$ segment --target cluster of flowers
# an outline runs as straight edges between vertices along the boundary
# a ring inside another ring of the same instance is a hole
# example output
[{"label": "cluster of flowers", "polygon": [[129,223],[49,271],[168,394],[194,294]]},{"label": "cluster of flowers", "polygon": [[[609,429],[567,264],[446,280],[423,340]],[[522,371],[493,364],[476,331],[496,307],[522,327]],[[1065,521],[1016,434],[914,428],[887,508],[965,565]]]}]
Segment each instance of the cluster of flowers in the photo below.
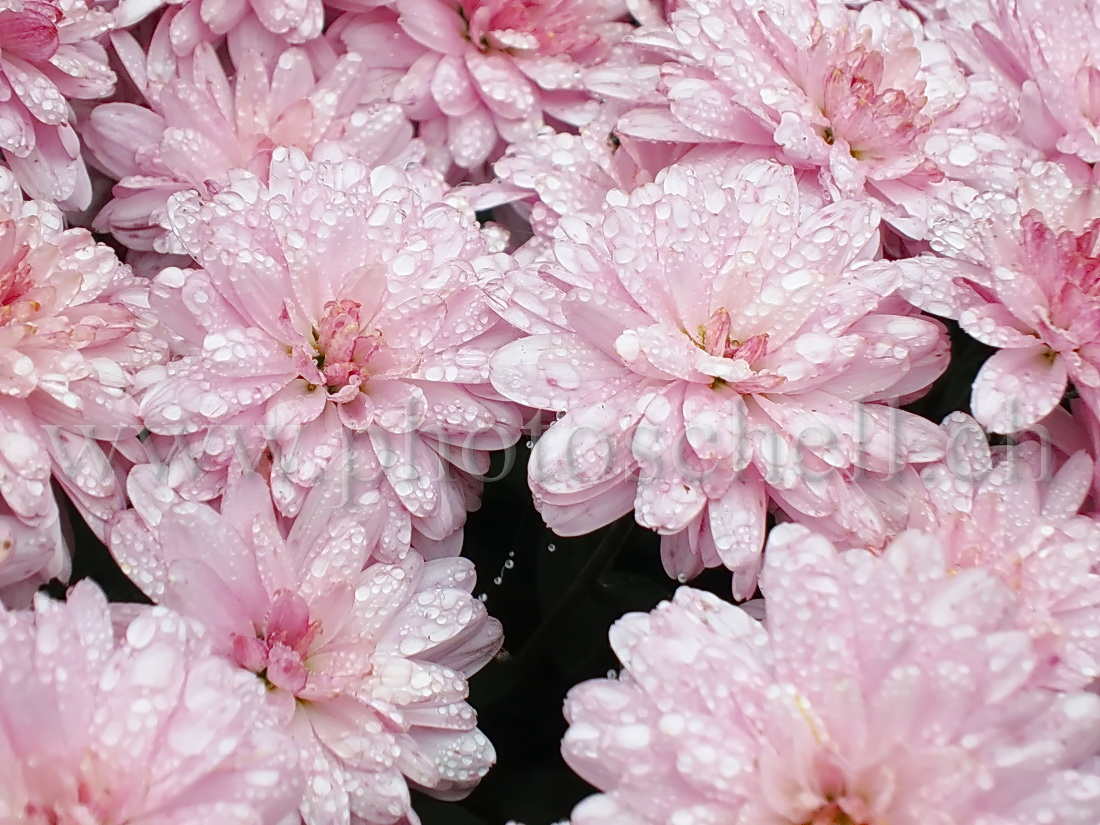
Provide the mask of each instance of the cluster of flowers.
[{"label": "cluster of flowers", "polygon": [[[574,810],[574,825],[927,825],[1096,825],[1100,808],[1100,182],[1100,14],[1091,0],[870,0],[0,0],[0,820],[44,825],[417,823],[410,787],[449,801],[469,793],[496,759],[467,700],[467,677],[498,653],[503,631],[476,596],[461,534],[493,452],[533,438],[529,480],[536,507],[558,535],[585,535],[628,514],[660,536],[664,569],[681,583],[714,566],[731,571],[732,602],[685,586],[650,614],[628,614],[610,632],[622,675],[579,685],[566,700],[565,760],[600,791]],[[40,589],[71,574],[67,499],[154,605],[110,604],[94,583],[81,581],[58,603]],[[937,423],[906,411],[950,366],[948,325],[994,350],[973,381],[970,410]]]}]

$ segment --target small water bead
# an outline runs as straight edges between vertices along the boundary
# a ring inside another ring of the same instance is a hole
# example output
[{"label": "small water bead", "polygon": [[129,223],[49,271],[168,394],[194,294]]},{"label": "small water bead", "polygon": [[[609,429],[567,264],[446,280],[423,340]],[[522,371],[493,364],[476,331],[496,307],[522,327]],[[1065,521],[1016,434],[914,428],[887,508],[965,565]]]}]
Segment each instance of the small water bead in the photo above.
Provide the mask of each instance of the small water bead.
[{"label": "small water bead", "polygon": [[547,550],[550,554],[556,551],[556,545],[552,543],[547,545]]}]

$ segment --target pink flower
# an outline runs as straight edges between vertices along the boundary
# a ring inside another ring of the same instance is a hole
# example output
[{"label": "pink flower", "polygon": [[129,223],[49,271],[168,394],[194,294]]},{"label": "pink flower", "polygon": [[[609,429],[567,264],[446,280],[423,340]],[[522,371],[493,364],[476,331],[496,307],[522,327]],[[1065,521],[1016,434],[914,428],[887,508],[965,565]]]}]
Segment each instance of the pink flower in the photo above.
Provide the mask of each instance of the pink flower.
[{"label": "pink flower", "polygon": [[1030,633],[1036,643],[1036,679],[1062,689],[1080,689],[1100,677],[1100,641],[1095,630],[1100,620],[1100,523],[1079,513],[1092,482],[1093,463],[1084,452],[1074,454],[1055,475],[1050,475],[1050,459],[1035,442],[992,455],[982,429],[967,416],[957,412],[944,423],[950,444],[945,462],[925,467],[920,474],[926,494],[912,497],[908,526],[937,536],[943,544],[946,563],[953,569],[982,568],[995,574],[1018,595],[1018,626]]},{"label": "pink flower", "polygon": [[[947,565],[954,570],[981,568],[997,576],[1017,595],[1017,625],[1034,637],[1038,659],[1034,678],[1048,687],[1078,689],[1100,677],[1100,640],[1094,630],[1100,618],[1100,523],[1083,514],[1093,477],[1094,463],[1083,449],[1056,460],[1050,440],[1033,437],[1016,446],[990,450],[985,431],[968,415],[954,412],[942,425],[948,441],[944,460],[881,480],[863,480],[862,487],[878,504],[890,539],[910,528],[935,536],[942,546]],[[804,525],[820,531],[839,545],[879,551],[882,547],[829,525],[803,519]]]},{"label": "pink flower", "polygon": [[0,167],[0,463],[4,467],[0,477],[0,589],[24,582],[18,601],[25,602],[36,586],[54,577],[67,578],[68,564],[51,477],[60,483],[92,520],[109,518],[124,505],[124,495],[96,440],[115,440],[123,430],[137,431],[137,405],[130,393],[133,373],[139,368],[163,359],[165,346],[151,331],[152,323],[147,316],[147,285],[132,278],[108,247],[96,244],[87,230],[65,229],[62,215],[51,203],[24,201],[10,172]]},{"label": "pink flower", "polygon": [[664,565],[671,575],[687,577],[721,563],[735,571],[735,592],[747,597],[755,586],[769,498],[792,513],[828,518],[872,532],[884,529],[878,514],[850,478],[861,471],[895,472],[907,462],[940,458],[943,436],[931,422],[877,403],[918,394],[944,369],[947,352],[943,327],[892,296],[900,281],[896,264],[873,261],[878,245],[878,215],[867,204],[844,200],[827,207],[798,189],[792,169],[761,160],[721,174],[675,165],[632,193],[610,192],[601,218],[591,224],[563,217],[555,233],[552,261],[516,271],[504,296],[504,315],[534,334],[503,348],[493,359],[492,382],[508,398],[560,414],[534,448],[528,474],[537,504],[550,527],[564,536],[588,532],[634,510],[638,523],[661,533]]},{"label": "pink flower", "polygon": [[128,487],[136,509],[116,519],[110,547],[123,568],[152,598],[206,624],[216,650],[265,682],[270,700],[299,748],[308,779],[301,810],[307,825],[350,821],[391,824],[410,814],[408,783],[449,800],[464,796],[496,760],[492,746],[476,728],[476,715],[466,702],[466,678],[491,658],[501,644],[500,626],[470,592],[475,580],[472,565],[462,558],[425,562],[413,551],[396,563],[368,565],[369,532],[379,526],[342,507],[331,488],[315,487],[286,537],[280,532],[266,485],[257,474],[242,478],[227,487],[220,514],[210,506],[185,502],[157,480],[149,467],[133,471]]},{"label": "pink flower", "polygon": [[[486,472],[489,451],[512,444],[519,434],[518,408],[499,399],[488,383],[488,357],[515,335],[490,310],[484,288],[499,279],[499,259],[489,254],[488,237],[468,213],[445,203],[439,178],[421,169],[406,173],[390,167],[368,168],[358,161],[310,162],[300,151],[275,148],[266,180],[246,171],[233,172],[226,187],[205,199],[194,191],[173,196],[168,218],[181,244],[205,269],[198,271],[164,270],[154,282],[154,308],[180,340],[180,359],[144,372],[141,414],[152,433],[191,437],[201,453],[209,447],[218,457],[210,470],[227,467],[235,458],[235,440],[270,442],[279,459],[271,482],[280,511],[292,516],[306,492],[328,468],[354,473],[355,481],[399,500],[389,511],[391,534],[414,529],[433,541],[445,540],[461,528],[469,501],[467,475]],[[213,428],[229,438],[209,440]]]},{"label": "pink flower", "polygon": [[690,164],[711,163],[720,167],[736,161],[742,153],[691,144],[655,143],[599,131],[597,127],[585,126],[577,135],[545,128],[534,138],[513,143],[494,165],[498,181],[482,188],[496,188],[509,196],[501,200],[521,198],[528,190],[535,201],[530,209],[521,208],[527,216],[537,237],[548,237],[563,215],[593,221],[601,214],[607,193],[613,189],[629,192],[641,185],[651,183],[660,171],[676,163]]},{"label": "pink flower", "polygon": [[628,614],[611,629],[612,645],[624,666],[620,678],[590,681],[571,690],[565,706],[570,725],[561,749],[570,766],[604,793],[582,802],[573,812],[573,825],[703,822],[832,825],[840,823],[978,825],[1043,822],[1085,825],[1100,815],[1100,789],[1095,764],[1085,763],[1100,731],[1100,698],[1088,692],[1049,692],[1028,681],[1037,659],[1027,635],[1013,628],[1013,595],[984,570],[951,574],[935,538],[913,532],[896,539],[881,558],[866,552],[837,553],[827,541],[794,524],[773,530],[763,577],[766,616],[762,623],[710,594],[683,588],[649,614]]},{"label": "pink flower", "polygon": [[907,296],[925,310],[956,319],[975,338],[1000,350],[985,363],[974,382],[971,405],[975,419],[993,432],[1010,433],[1030,427],[1057,407],[1070,380],[1094,409],[1100,409],[1100,210],[1091,182],[1077,182],[1059,165],[1042,163],[1024,173],[1016,199],[992,193],[975,200],[968,209],[936,225],[932,247],[950,259],[942,260],[927,256],[905,264]]},{"label": "pink flower", "polygon": [[964,48],[985,61],[980,69],[995,76],[999,84],[1013,93],[1018,111],[1017,135],[1055,161],[1070,155],[1090,164],[1100,161],[1100,17],[1094,4],[1085,0],[1073,0],[1055,5],[1037,0],[987,0],[971,4],[966,15],[945,14],[941,26]]},{"label": "pink flower", "polygon": [[142,608],[116,642],[106,599],[95,586],[83,581],[73,589],[66,604],[54,603],[41,594],[35,598],[35,612],[0,612],[0,821],[41,825],[60,823],[171,825],[194,822],[216,822],[231,825],[276,825],[292,812],[303,787],[295,750],[286,736],[272,728],[261,684],[213,655],[200,627],[163,608]]},{"label": "pink flower", "polygon": [[143,90],[150,108],[124,102],[103,103],[94,109],[82,134],[95,161],[117,179],[113,198],[95,218],[95,229],[110,231],[130,248],[185,255],[184,245],[167,229],[167,200],[178,191],[204,187],[208,180],[224,182],[228,171],[244,167],[264,179],[275,145],[295,146],[310,156],[323,154],[356,157],[371,166],[390,162],[398,166],[420,159],[423,153],[399,107],[384,101],[385,91],[368,76],[358,55],[331,56],[331,65],[321,72],[302,48],[286,49],[267,68],[260,53],[248,51],[230,80],[211,46],[202,43],[191,56],[181,58],[167,76],[159,58],[145,60],[135,40],[115,36],[138,67],[131,70],[147,84]]},{"label": "pink flower", "polygon": [[[494,165],[498,181],[478,187],[480,191],[498,193],[499,202],[509,202],[526,217],[537,241],[525,246],[521,261],[542,250],[542,240],[550,237],[554,228],[562,217],[580,218],[590,222],[602,215],[607,194],[614,189],[629,193],[639,186],[652,182],[661,171],[676,163],[696,167],[700,176],[711,174],[722,176],[755,160],[767,159],[768,153],[760,147],[745,146],[733,148],[724,145],[648,141],[610,132],[602,133],[598,124],[581,127],[578,135],[544,128],[536,138],[513,143]],[[796,175],[801,189],[816,189],[816,195],[825,196],[810,175],[800,170]],[[515,203],[520,197],[534,201]]]},{"label": "pink flower", "polygon": [[[961,198],[956,180],[986,182],[1002,164],[1016,171],[1007,141],[986,135],[987,119],[997,119],[983,97],[979,104],[967,102],[985,89],[971,90],[952,52],[941,42],[925,37],[917,17],[893,2],[864,3],[858,10],[836,0],[788,0],[765,7],[743,0],[690,0],[679,5],[670,18],[671,32],[642,30],[633,40],[639,47],[662,47],[672,61],[662,66],[658,86],[671,108],[645,107],[623,119],[621,131],[656,140],[682,140],[685,129],[695,131],[699,141],[774,146],[778,159],[801,168],[820,169],[822,184],[839,198],[872,198],[884,206],[889,223],[911,237],[922,238],[941,201]],[[647,64],[635,71],[657,80]]]},{"label": "pink flower", "polygon": [[[455,4],[443,0],[397,0],[398,24],[408,38],[361,54],[369,65],[393,65],[395,56],[408,67],[393,93],[394,101],[403,105],[409,117],[420,122],[420,135],[432,145],[445,146],[455,164],[467,170],[479,166],[492,156],[501,139],[510,142],[536,133],[547,115],[575,126],[591,118],[596,103],[582,86],[581,69],[604,58],[612,45],[630,31],[625,5],[615,0],[461,0]],[[383,43],[368,33],[391,27],[374,12],[359,20],[353,16],[336,24],[333,32],[355,50],[357,42]]]},{"label": "pink flower", "polygon": [[84,209],[91,203],[92,185],[80,154],[80,142],[73,128],[69,99],[87,100],[105,97],[113,91],[116,77],[108,65],[106,52],[96,39],[113,25],[110,13],[90,6],[85,0],[0,0],[0,150],[22,186],[35,198],[60,202],[63,208]]}]

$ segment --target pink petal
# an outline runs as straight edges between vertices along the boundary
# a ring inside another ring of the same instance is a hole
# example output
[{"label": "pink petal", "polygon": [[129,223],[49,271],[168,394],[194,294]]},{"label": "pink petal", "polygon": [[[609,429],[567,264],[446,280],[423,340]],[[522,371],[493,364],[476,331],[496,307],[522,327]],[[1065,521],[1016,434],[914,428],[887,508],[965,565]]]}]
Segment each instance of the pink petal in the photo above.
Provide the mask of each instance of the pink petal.
[{"label": "pink petal", "polygon": [[1001,433],[1012,433],[1031,426],[1050,413],[1059,403],[1066,390],[1067,374],[1064,359],[1042,345],[1034,347],[1001,350],[987,360],[975,378],[971,399],[971,408],[975,418],[990,431]]}]

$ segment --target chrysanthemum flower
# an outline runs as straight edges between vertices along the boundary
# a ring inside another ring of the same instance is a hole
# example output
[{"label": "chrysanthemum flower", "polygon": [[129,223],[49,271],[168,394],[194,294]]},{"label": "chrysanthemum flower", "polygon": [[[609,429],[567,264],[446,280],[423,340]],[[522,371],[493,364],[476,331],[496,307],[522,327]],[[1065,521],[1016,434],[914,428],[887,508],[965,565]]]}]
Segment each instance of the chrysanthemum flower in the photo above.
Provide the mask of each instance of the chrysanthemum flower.
[{"label": "chrysanthemum flower", "polygon": [[1071,0],[1054,5],[1038,0],[1007,2],[1000,0],[980,0],[966,4],[965,14],[959,15],[949,2],[937,23],[960,47],[973,54],[976,68],[997,78],[998,83],[1014,95],[1019,115],[1015,125],[1017,135],[1055,161],[1070,155],[1090,164],[1100,161],[1100,12],[1090,0]]},{"label": "chrysanthemum flower", "polygon": [[985,363],[974,382],[971,405],[975,418],[992,432],[1013,433],[1033,425],[1059,405],[1070,380],[1095,410],[1100,408],[1100,206],[1092,181],[1079,181],[1057,164],[1041,163],[1023,174],[1016,199],[992,193],[975,200],[968,209],[936,225],[931,246],[950,259],[938,260],[927,256],[905,264],[907,297],[927,311],[956,319],[971,336],[1000,350]]},{"label": "chrysanthemum flower", "polygon": [[[1047,686],[1077,689],[1100,677],[1100,545],[1100,523],[1082,513],[1093,479],[1093,462],[1083,448],[1064,457],[1056,456],[1050,437],[1032,439],[1015,446],[990,450],[985,431],[971,417],[955,412],[943,422],[948,444],[944,460],[863,486],[878,503],[890,538],[907,529],[918,529],[938,539],[950,569],[982,568],[998,576],[1017,596],[1017,624],[1035,639],[1038,663],[1034,677]],[[858,536],[802,519],[808,525],[829,535],[839,546],[881,550]]]},{"label": "chrysanthemum flower", "polygon": [[[588,221],[597,220],[603,211],[607,194],[614,189],[629,193],[639,186],[652,182],[661,171],[674,164],[694,166],[700,176],[727,174],[754,161],[769,158],[769,153],[761,147],[649,141],[600,130],[594,125],[582,127],[577,134],[543,129],[536,138],[511,144],[503,157],[493,165],[498,180],[478,187],[484,193],[499,192],[500,202],[509,202],[526,216],[536,239],[549,238],[561,217],[579,218]],[[795,173],[801,189],[812,189],[824,197],[815,179],[802,169]],[[531,245],[541,250],[541,242]]]},{"label": "chrysanthemum flower", "polygon": [[125,497],[95,439],[115,440],[123,428],[137,429],[137,404],[129,394],[134,370],[163,359],[165,346],[149,330],[146,284],[133,278],[108,247],[96,244],[87,230],[63,228],[62,214],[51,204],[24,200],[10,172],[0,167],[0,464],[0,491],[5,503],[0,514],[0,589],[26,581],[22,601],[43,581],[67,575],[68,563],[63,546],[51,476],[63,485],[79,506],[95,519],[106,519],[123,506]]},{"label": "chrysanthemum flower", "polygon": [[38,595],[34,612],[0,612],[0,821],[28,825],[174,825],[203,822],[230,825],[277,825],[293,812],[303,787],[295,749],[288,737],[273,727],[261,683],[212,654],[199,626],[162,607],[142,608],[116,643],[106,598],[92,583],[80,582],[63,605]]},{"label": "chrysanthemum flower", "polygon": [[573,812],[573,825],[715,822],[778,825],[917,825],[930,822],[957,825],[1050,822],[1085,825],[1100,815],[1100,782],[1095,764],[1084,765],[1100,732],[1100,698],[1091,693],[1046,691],[1029,680],[1037,659],[1028,636],[1013,628],[1014,598],[996,578],[978,569],[951,575],[935,539],[912,531],[898,538],[881,557],[857,550],[839,556],[828,542],[797,525],[782,525],[772,532],[763,579],[766,613],[763,623],[709,594],[684,588],[650,614],[629,614],[612,627],[611,642],[624,667],[618,679],[600,679],[573,688],[565,706],[570,725],[561,749],[570,766],[604,793],[582,802]]},{"label": "chrysanthemum flower", "polygon": [[116,77],[108,65],[106,51],[96,39],[113,25],[110,13],[83,0],[0,0],[0,147],[4,159],[32,197],[59,202],[64,208],[83,209],[90,204],[92,193],[91,183],[80,152],[80,142],[73,128],[69,99],[87,100],[105,97],[113,91]]},{"label": "chrysanthemum flower", "polygon": [[504,314],[535,334],[505,347],[493,360],[492,382],[506,397],[562,416],[536,443],[528,472],[535,499],[549,525],[564,536],[588,532],[634,510],[639,523],[663,534],[662,555],[670,575],[689,576],[722,563],[736,572],[735,591],[748,596],[755,586],[769,497],[791,512],[829,518],[873,532],[883,528],[875,509],[850,480],[855,472],[894,472],[908,461],[931,461],[941,456],[943,436],[931,422],[877,403],[921,392],[945,367],[946,343],[943,327],[892,296],[900,277],[892,263],[873,261],[878,245],[878,218],[872,206],[845,200],[824,208],[799,192],[792,169],[762,160],[717,177],[677,165],[628,195],[613,190],[599,222],[562,218],[552,245],[554,262],[522,268],[512,279]]},{"label": "chrysanthemum flower", "polygon": [[[771,146],[784,163],[820,170],[822,183],[840,198],[871,198],[883,205],[888,222],[911,237],[922,238],[941,198],[952,201],[959,197],[951,181],[996,178],[996,168],[1006,164],[1014,173],[1013,151],[1005,139],[985,135],[985,125],[1001,117],[980,90],[971,89],[961,67],[944,43],[925,37],[918,18],[894,2],[863,3],[857,10],[838,0],[787,0],[764,7],[745,0],[686,0],[670,16],[671,33],[645,31],[635,39],[643,47],[665,47],[672,61],[661,67],[660,85],[671,112],[628,116],[622,128],[639,136],[663,141],[687,128],[697,133],[699,141]],[[653,76],[647,64],[641,74]],[[976,96],[982,103],[965,103]]]},{"label": "chrysanthemum flower", "polygon": [[[577,126],[591,117],[596,103],[582,86],[581,69],[603,58],[611,47],[630,31],[625,4],[611,0],[466,0],[450,3],[443,0],[397,0],[398,24],[412,42],[401,46],[390,44],[362,55],[368,65],[391,65],[396,54],[412,60],[392,96],[420,126],[420,134],[430,143],[446,146],[455,164],[469,170],[488,160],[502,139],[509,142],[536,133],[547,115]],[[333,31],[353,48],[363,26],[353,18],[339,23]],[[376,15],[369,15],[370,28],[377,28]]]},{"label": "chrysanthemum flower", "polygon": [[446,799],[460,798],[476,784],[496,758],[491,744],[476,728],[476,715],[466,702],[466,675],[480,668],[501,646],[500,626],[470,592],[475,580],[472,565],[462,558],[425,562],[413,551],[396,564],[367,565],[371,525],[320,486],[314,489],[286,538],[280,533],[267,488],[260,475],[241,478],[227,488],[219,513],[209,506],[182,501],[146,467],[132,472],[128,487],[136,509],[117,518],[110,547],[124,570],[154,599],[206,624],[216,650],[265,682],[271,702],[301,751],[308,782],[301,810],[307,825],[354,822],[393,823],[410,813],[408,783]]},{"label": "chrysanthemum flower", "polygon": [[734,160],[738,154],[725,149],[635,140],[628,136],[620,138],[611,133],[604,134],[583,126],[577,134],[544,129],[534,138],[511,144],[503,157],[493,165],[498,181],[483,188],[497,186],[514,200],[525,196],[533,199],[528,217],[536,236],[548,236],[562,215],[592,221],[600,216],[608,192],[614,189],[630,192],[638,186],[651,183],[660,171],[676,163],[703,163],[711,161],[720,166]]},{"label": "chrysanthemum flower", "polygon": [[[275,148],[266,181],[249,172],[235,172],[226,187],[207,198],[194,191],[173,197],[168,218],[181,244],[205,269],[198,271],[165,270],[154,282],[154,305],[165,325],[181,338],[182,358],[144,373],[141,414],[151,432],[168,435],[193,434],[200,442],[211,427],[235,428],[243,440],[258,432],[278,446],[283,458],[272,484],[280,510],[291,515],[334,455],[362,479],[371,476],[394,492],[402,505],[390,517],[393,531],[414,528],[431,540],[443,540],[462,527],[467,506],[464,474],[486,472],[489,451],[515,442],[520,422],[517,407],[500,399],[488,383],[488,357],[515,335],[490,309],[483,289],[499,278],[499,263],[473,216],[445,203],[440,179],[423,170],[407,172],[350,161],[312,163],[300,151]],[[232,445],[224,451],[224,463],[234,459]]]},{"label": "chrysanthemum flower", "polygon": [[372,81],[357,54],[332,59],[332,65],[320,73],[304,49],[290,48],[280,54],[269,69],[259,51],[247,51],[230,79],[211,46],[202,43],[191,56],[180,58],[166,78],[164,66],[152,66],[132,37],[116,34],[115,43],[124,45],[131,69],[141,81],[149,108],[125,101],[97,105],[82,133],[93,159],[115,179],[114,197],[95,218],[95,229],[111,232],[130,248],[185,255],[183,244],[167,229],[167,202],[176,191],[204,188],[207,181],[223,182],[230,169],[247,169],[264,178],[275,146],[295,146],[311,157],[320,145],[329,154],[358,158],[370,166],[389,163],[399,166],[421,158],[423,153],[398,105],[385,102],[385,91]]}]

